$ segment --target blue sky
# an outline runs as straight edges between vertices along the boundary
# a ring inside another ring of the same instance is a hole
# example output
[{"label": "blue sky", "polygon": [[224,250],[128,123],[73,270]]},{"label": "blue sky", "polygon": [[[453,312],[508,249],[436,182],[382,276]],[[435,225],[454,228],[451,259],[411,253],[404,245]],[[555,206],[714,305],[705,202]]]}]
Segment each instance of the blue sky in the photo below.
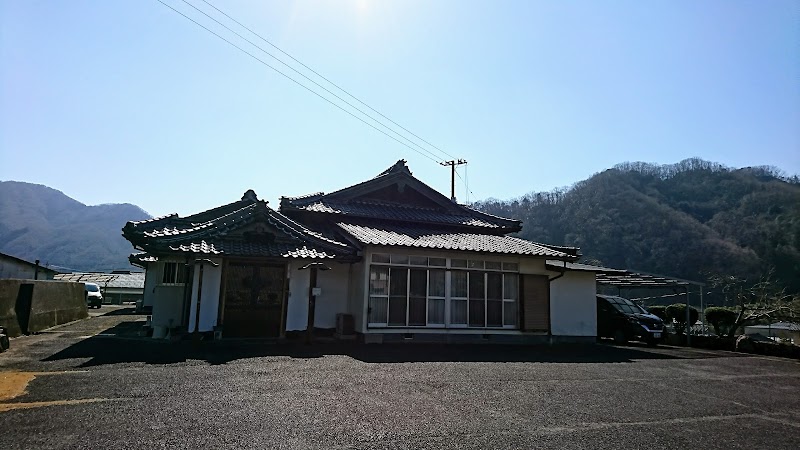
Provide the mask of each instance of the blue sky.
[{"label": "blue sky", "polygon": [[[800,173],[800,9],[796,1],[440,1],[235,1],[208,1],[389,117],[454,157],[470,161],[459,173],[469,181],[469,200],[491,197],[505,199],[571,184],[623,161],[670,163],[696,156],[731,166],[774,165],[791,174]],[[450,171],[354,119],[153,0],[75,1],[4,1],[0,7],[0,179],[46,184],[86,204],[133,202],[155,216],[175,212],[184,215],[236,200],[250,187],[277,208],[278,197],[333,190],[368,179],[404,157],[416,176],[447,195]],[[250,50],[254,49],[178,0],[163,0]],[[458,179],[457,197],[466,201],[464,184]],[[201,0],[187,0],[212,13]]]}]

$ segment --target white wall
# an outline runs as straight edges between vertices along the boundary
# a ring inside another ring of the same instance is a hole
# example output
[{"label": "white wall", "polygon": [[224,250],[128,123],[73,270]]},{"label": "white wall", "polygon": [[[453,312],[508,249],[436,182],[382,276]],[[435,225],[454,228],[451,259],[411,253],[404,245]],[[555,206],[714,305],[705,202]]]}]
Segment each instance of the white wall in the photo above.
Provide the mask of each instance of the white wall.
[{"label": "white wall", "polygon": [[[546,261],[544,258],[522,257],[519,258],[519,262],[520,274],[539,274],[543,275],[548,273],[546,269]],[[495,260],[497,258],[491,258],[489,255],[483,258]]]},{"label": "white wall", "polygon": [[596,284],[594,272],[567,271],[564,276],[552,281],[550,285],[550,302],[551,334],[555,336],[597,336]]},{"label": "white wall", "polygon": [[[0,279],[34,279],[35,273],[35,266],[18,261],[10,258],[6,258],[0,255]],[[43,266],[41,266],[38,275],[38,280],[52,280],[54,276],[53,272],[45,271]]]},{"label": "white wall", "polygon": [[155,298],[155,289],[160,272],[160,265],[156,263],[151,263],[146,266],[143,296],[143,306],[153,306]]},{"label": "white wall", "polygon": [[365,289],[368,284],[368,275],[366,271],[367,264],[360,262],[351,265],[350,276],[350,288],[348,312],[353,315],[354,321],[354,330],[362,333],[366,331],[365,314],[367,302],[367,298]]},{"label": "white wall", "polygon": [[316,297],[315,320],[315,327],[320,328],[335,328],[336,324],[336,315],[339,313],[348,313],[349,264],[329,263],[328,266],[333,270],[327,271],[319,271],[317,286],[321,288],[321,295]]},{"label": "white wall", "polygon": [[155,327],[162,327],[179,326],[183,325],[183,312],[184,286],[171,285],[165,286],[156,286],[152,295],[153,299],[152,324]]},{"label": "white wall", "polygon": [[[222,259],[212,259],[217,265],[216,267],[208,263],[203,263],[203,277],[202,290],[200,298],[200,319],[198,328],[200,332],[213,331],[214,326],[217,325],[220,295],[222,264]],[[195,330],[198,290],[200,271],[200,264],[196,263],[194,267],[194,275],[192,285],[192,290],[188,329],[188,333]]]},{"label": "white wall", "polygon": [[[325,261],[326,265],[332,269],[328,271],[318,270],[317,286],[321,288],[322,294],[316,297],[315,320],[315,328],[335,328],[336,322],[336,313],[349,313],[348,301],[349,265]],[[307,329],[308,313],[308,302],[310,270],[297,270],[307,262],[299,261],[293,261],[290,265],[289,298],[287,309],[287,316],[286,331],[298,331]]]},{"label": "white wall", "polygon": [[297,331],[307,329],[308,293],[310,270],[298,270],[298,268],[306,264],[301,261],[293,261],[288,265],[289,279],[289,295],[287,307],[286,331]]}]

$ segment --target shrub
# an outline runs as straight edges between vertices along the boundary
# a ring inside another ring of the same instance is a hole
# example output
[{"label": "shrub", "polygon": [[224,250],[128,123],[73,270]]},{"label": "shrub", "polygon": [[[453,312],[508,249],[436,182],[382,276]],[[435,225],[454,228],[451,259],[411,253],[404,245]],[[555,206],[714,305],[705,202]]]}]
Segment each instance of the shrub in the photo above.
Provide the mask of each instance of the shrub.
[{"label": "shrub", "polygon": [[[676,303],[678,304],[673,304],[666,307],[666,313],[668,320],[674,321],[674,326],[676,334],[683,334],[686,328],[686,305],[682,303]],[[690,322],[692,325],[698,321],[699,313],[695,307],[689,307]]]},{"label": "shrub", "polygon": [[730,327],[736,322],[737,314],[735,311],[728,308],[720,307],[710,307],[705,309],[705,317],[707,322],[711,324],[714,328],[716,335],[720,336],[729,331]]},{"label": "shrub", "polygon": [[666,306],[662,306],[658,305],[656,306],[651,306],[646,308],[650,313],[662,319],[665,323],[670,321],[669,320],[666,313]]}]

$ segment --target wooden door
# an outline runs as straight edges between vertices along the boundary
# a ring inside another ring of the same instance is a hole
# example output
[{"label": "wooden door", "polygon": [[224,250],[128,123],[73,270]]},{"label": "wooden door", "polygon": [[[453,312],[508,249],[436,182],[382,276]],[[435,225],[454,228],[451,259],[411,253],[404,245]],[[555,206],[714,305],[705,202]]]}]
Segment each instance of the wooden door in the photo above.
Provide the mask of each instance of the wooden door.
[{"label": "wooden door", "polygon": [[550,322],[549,311],[550,307],[549,290],[549,281],[547,276],[525,274],[522,277],[522,298],[523,330],[528,331],[535,331],[546,332],[550,330]]},{"label": "wooden door", "polygon": [[236,263],[232,262],[227,266],[225,286],[226,294],[224,308],[224,335],[232,337],[279,337],[281,332],[286,286],[286,266],[282,264],[264,264]]}]

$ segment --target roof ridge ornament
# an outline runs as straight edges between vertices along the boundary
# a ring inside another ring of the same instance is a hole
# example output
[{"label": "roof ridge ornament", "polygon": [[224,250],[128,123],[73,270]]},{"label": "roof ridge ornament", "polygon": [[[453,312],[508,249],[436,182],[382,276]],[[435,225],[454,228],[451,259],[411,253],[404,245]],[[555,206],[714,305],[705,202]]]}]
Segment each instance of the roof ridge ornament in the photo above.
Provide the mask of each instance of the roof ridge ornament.
[{"label": "roof ridge ornament", "polygon": [[253,189],[248,189],[243,195],[241,199],[243,201],[249,200],[250,201],[254,202],[258,201],[257,195],[256,194]]},{"label": "roof ridge ornament", "polygon": [[375,177],[376,178],[390,174],[395,173],[405,173],[409,175],[413,175],[407,165],[407,161],[404,159],[400,159],[392,166]]}]

